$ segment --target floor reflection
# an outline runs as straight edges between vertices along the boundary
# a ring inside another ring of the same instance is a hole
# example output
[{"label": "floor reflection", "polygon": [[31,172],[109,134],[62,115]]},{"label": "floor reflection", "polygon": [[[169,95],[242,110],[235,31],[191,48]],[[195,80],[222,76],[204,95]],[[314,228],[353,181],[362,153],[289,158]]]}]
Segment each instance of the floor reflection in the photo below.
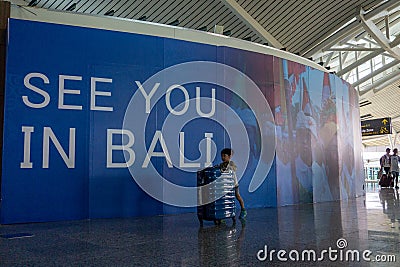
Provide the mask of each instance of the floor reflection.
[{"label": "floor reflection", "polygon": [[224,224],[218,226],[204,227],[200,227],[198,233],[199,253],[199,264],[202,266],[220,266],[218,265],[240,266],[240,255],[245,235],[245,222],[242,219],[240,227],[236,227],[236,225],[229,226]]},{"label": "floor reflection", "polygon": [[[399,192],[393,188],[381,188],[380,186],[376,186],[367,191],[365,200],[366,206],[369,249],[377,254],[388,255],[395,255],[397,262],[400,261],[400,234],[399,227],[400,211]],[[374,264],[374,266],[399,266],[392,262],[384,262]]]},{"label": "floor reflection", "polygon": [[383,188],[379,190],[379,195],[381,206],[382,204],[383,213],[387,215],[391,222],[391,227],[394,228],[395,226],[396,221],[398,222],[400,218],[400,205],[399,194],[398,190],[394,190],[393,188]]},{"label": "floor reflection", "polygon": [[[147,217],[130,219],[117,219],[9,225],[0,225],[0,266],[263,266],[267,265],[282,266],[399,266],[394,262],[383,263],[359,261],[355,262],[343,261],[332,261],[326,256],[323,261],[281,261],[275,256],[278,250],[292,251],[314,250],[317,254],[330,248],[338,249],[338,240],[346,240],[346,246],[343,250],[369,250],[375,255],[393,255],[400,262],[400,246],[399,225],[400,213],[399,192],[390,188],[384,189],[377,187],[368,190],[366,196],[351,200],[289,206],[278,208],[249,209],[245,225],[238,221],[234,226],[229,219],[225,225],[216,226],[211,222],[205,222],[203,229],[199,225],[196,213],[189,213],[180,215]],[[269,254],[273,249],[276,253],[262,261],[257,258],[257,253],[267,247]],[[11,239],[10,236],[21,236],[20,233],[27,233],[29,237]]]}]

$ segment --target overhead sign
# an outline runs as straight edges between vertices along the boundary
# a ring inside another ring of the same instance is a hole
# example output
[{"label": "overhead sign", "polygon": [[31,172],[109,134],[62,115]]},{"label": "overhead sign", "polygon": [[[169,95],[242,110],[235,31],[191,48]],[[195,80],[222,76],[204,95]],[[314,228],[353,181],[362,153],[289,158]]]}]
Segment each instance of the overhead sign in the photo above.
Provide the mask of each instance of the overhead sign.
[{"label": "overhead sign", "polygon": [[387,134],[391,134],[391,118],[380,118],[382,119],[378,119],[361,121],[361,126],[362,136],[382,135]]}]

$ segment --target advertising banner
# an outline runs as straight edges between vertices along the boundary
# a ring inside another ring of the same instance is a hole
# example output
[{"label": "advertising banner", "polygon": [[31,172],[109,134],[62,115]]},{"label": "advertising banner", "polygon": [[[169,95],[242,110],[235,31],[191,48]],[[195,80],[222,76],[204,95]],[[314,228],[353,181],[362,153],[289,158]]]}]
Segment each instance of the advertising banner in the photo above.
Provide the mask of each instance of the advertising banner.
[{"label": "advertising banner", "polygon": [[[1,223],[11,223],[141,216],[193,212],[203,203],[197,198],[196,171],[219,164],[221,160],[220,150],[227,147],[234,150],[232,160],[236,163],[240,192],[247,208],[280,206],[291,204],[327,201],[354,196],[355,180],[359,179],[356,171],[342,166],[340,149],[356,149],[338,143],[341,132],[340,120],[360,122],[353,113],[357,111],[350,93],[342,94],[353,90],[336,77],[303,65],[268,55],[232,48],[145,35],[15,19],[10,19],[7,52],[3,161],[1,196]],[[351,165],[360,159],[351,153],[346,161]],[[358,136],[346,133],[351,144],[358,141]],[[341,186],[346,188],[346,194],[340,191]]]}]

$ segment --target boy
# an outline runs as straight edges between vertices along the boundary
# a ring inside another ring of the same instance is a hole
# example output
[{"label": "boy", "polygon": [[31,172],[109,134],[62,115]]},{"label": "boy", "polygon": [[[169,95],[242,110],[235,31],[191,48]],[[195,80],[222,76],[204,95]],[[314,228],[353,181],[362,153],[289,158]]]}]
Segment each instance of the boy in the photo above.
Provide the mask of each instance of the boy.
[{"label": "boy", "polygon": [[247,212],[244,206],[244,202],[239,192],[239,186],[236,174],[237,167],[233,161],[231,161],[231,159],[233,155],[233,150],[229,148],[223,148],[221,152],[221,158],[223,162],[219,165],[221,171],[227,171],[231,170],[233,173],[234,180],[235,186],[235,195],[237,200],[239,201],[241,208],[239,219],[243,219],[247,216]]}]

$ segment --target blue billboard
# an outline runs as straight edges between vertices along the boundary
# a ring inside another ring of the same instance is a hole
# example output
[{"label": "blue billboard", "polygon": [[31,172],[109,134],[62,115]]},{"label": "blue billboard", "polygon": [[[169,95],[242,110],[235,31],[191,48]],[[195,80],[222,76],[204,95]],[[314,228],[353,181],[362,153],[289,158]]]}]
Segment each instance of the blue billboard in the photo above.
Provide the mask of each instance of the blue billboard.
[{"label": "blue billboard", "polygon": [[[327,167],[334,164],[341,167],[341,158],[337,156],[333,164],[321,152],[326,147],[331,147],[332,153],[338,156],[342,144],[329,144],[340,132],[338,125],[341,119],[358,122],[354,114],[358,111],[355,97],[349,94],[353,89],[334,76],[273,56],[232,48],[146,35],[15,19],[10,19],[8,27],[2,183],[1,192],[1,223],[12,223],[126,217],[194,212],[198,203],[196,184],[196,170],[221,163],[219,152],[226,147],[234,148],[233,159],[238,167],[240,192],[248,208],[326,201],[355,196],[355,182],[359,175],[355,169]],[[333,106],[328,110],[336,114],[337,109],[343,110],[339,119],[332,119],[332,114],[325,114],[324,104]],[[296,140],[301,134],[308,143],[298,147]],[[348,142],[357,142],[358,136],[352,135]],[[354,152],[351,156],[355,163],[360,160]],[[329,89],[325,88],[326,74],[329,81]],[[346,188],[341,191],[342,180],[346,182]],[[320,189],[329,193],[321,196]],[[335,99],[340,92],[341,100]]]}]

